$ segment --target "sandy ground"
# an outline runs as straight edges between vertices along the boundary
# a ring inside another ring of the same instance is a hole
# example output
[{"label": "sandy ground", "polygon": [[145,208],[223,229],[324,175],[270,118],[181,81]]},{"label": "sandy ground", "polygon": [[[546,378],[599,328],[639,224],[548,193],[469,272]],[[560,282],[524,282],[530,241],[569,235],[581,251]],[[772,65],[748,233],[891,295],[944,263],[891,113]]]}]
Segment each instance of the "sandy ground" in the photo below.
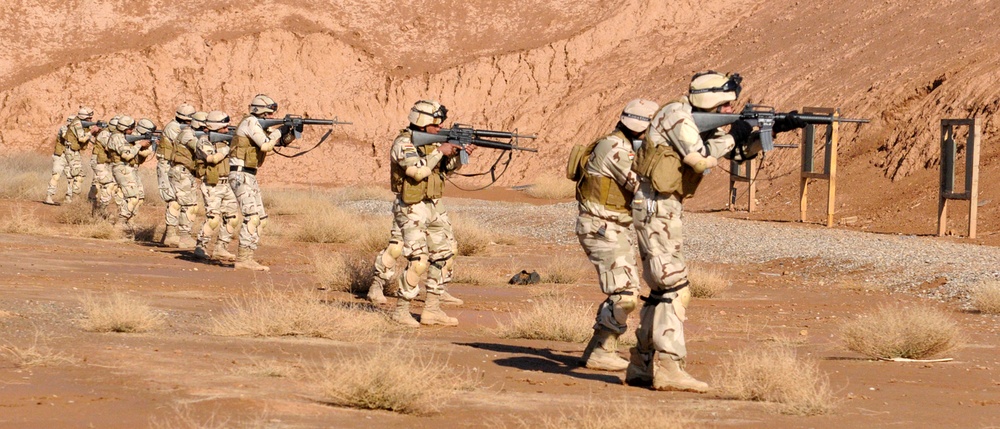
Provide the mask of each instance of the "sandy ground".
[{"label": "sandy ground", "polygon": [[[602,299],[590,275],[575,285],[493,286],[454,284],[451,291],[467,303],[448,312],[461,320],[458,328],[421,328],[417,332],[355,342],[305,338],[231,338],[207,334],[213,317],[224,309],[227,298],[261,286],[279,289],[316,288],[309,259],[311,253],[348,251],[344,245],[306,245],[282,239],[267,240],[258,254],[273,270],[265,275],[191,261],[188,253],[139,242],[118,242],[70,237],[69,227],[54,222],[58,208],[21,201],[0,201],[0,211],[19,205],[31,207],[46,229],[42,235],[0,234],[0,344],[24,348],[34,344],[68,358],[69,362],[21,368],[0,357],[0,426],[16,428],[127,427],[511,427],[571,413],[597,401],[623,401],[678,410],[694,419],[696,427],[994,427],[1000,424],[1000,363],[996,348],[1000,341],[997,317],[961,311],[956,303],[935,304],[959,321],[967,346],[949,355],[953,362],[928,364],[875,362],[848,351],[839,343],[839,324],[880,303],[914,303],[921,298],[853,287],[860,273],[817,265],[806,259],[781,259],[758,264],[712,265],[733,282],[719,298],[696,300],[689,312],[689,371],[698,378],[711,381],[721,359],[733,351],[761,341],[785,341],[795,345],[800,355],[818,359],[821,370],[829,376],[838,405],[829,415],[810,417],[780,415],[772,405],[722,399],[716,395],[652,391],[622,385],[622,374],[589,371],[575,364],[583,344],[499,338],[489,330],[551,289],[564,289],[573,300],[596,303]],[[479,386],[448,401],[438,414],[415,416],[332,407],[318,401],[317,381],[308,370],[319,361],[369,352],[400,335],[412,336],[420,349],[480,379]],[[97,334],[80,329],[81,299],[86,293],[105,294],[122,290],[148,300],[169,321],[163,329],[146,334]],[[583,258],[578,246],[528,242],[497,246],[483,256],[458,257],[459,266],[489,265],[538,267],[561,252]],[[295,368],[287,377],[254,375],[268,362],[279,362]],[[321,291],[330,300],[362,301],[346,293]],[[803,228],[794,224],[776,224],[778,228]],[[450,202],[460,208],[463,199]]]}]

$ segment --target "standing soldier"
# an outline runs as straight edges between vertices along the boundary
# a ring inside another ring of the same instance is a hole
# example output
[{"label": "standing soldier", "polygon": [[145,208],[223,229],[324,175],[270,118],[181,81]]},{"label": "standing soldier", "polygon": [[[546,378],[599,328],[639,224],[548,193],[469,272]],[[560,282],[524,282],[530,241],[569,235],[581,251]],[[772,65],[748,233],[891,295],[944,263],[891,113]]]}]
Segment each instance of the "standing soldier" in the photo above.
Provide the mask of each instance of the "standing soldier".
[{"label": "standing soldier", "polygon": [[47,191],[47,196],[43,203],[56,206],[53,197],[57,190],[58,183],[60,175],[65,175],[68,179],[70,176],[67,170],[66,160],[64,155],[66,147],[66,143],[64,137],[70,124],[72,124],[74,117],[69,117],[64,125],[60,127],[57,132],[52,159],[53,163],[50,180]]},{"label": "standing soldier", "polygon": [[178,247],[180,243],[180,237],[178,233],[178,227],[182,213],[182,206],[177,200],[175,191],[169,173],[173,165],[174,149],[174,142],[178,141],[182,129],[190,125],[191,117],[197,110],[188,103],[183,103],[176,110],[174,120],[170,121],[164,128],[156,150],[158,187],[161,199],[165,202],[165,220],[166,226],[163,239],[163,244],[172,247]]},{"label": "standing soldier", "polygon": [[[176,138],[171,140],[172,154],[172,163],[168,175],[175,199],[175,207],[179,206],[177,221],[177,241],[179,249],[193,249],[197,243],[192,235],[198,201],[198,185],[196,181],[197,167],[195,156],[198,140],[195,134],[196,129],[204,127],[207,116],[207,112],[196,112],[191,115],[189,126],[182,127]],[[171,238],[168,245],[172,245],[174,240]],[[169,241],[165,238],[165,242]]]},{"label": "standing soldier", "polygon": [[[402,241],[402,233],[394,221],[390,233],[389,245],[377,255],[375,260],[373,281],[367,295],[368,300],[375,304],[382,304],[387,303],[384,293],[385,288],[395,275],[396,260],[402,253],[403,246]],[[446,287],[450,282],[453,276],[453,265],[454,258],[450,258],[442,274],[442,284],[445,290],[440,297],[441,304],[463,305],[464,301],[450,294]],[[445,212],[441,215],[446,226],[445,231],[452,249],[452,254],[457,255],[457,243],[454,237],[452,225]]]},{"label": "standing soldier", "polygon": [[[406,269],[399,278],[396,307],[391,317],[395,322],[411,327],[417,327],[421,324],[455,326],[459,323],[456,318],[450,317],[440,308],[441,297],[444,292],[444,278],[454,254],[451,241],[447,235],[448,224],[444,209],[439,200],[443,195],[445,176],[448,172],[457,170],[461,165],[458,155],[459,147],[451,143],[431,144],[416,148],[411,141],[413,130],[435,134],[440,131],[440,126],[447,116],[447,109],[438,102],[421,100],[415,103],[408,116],[409,127],[400,131],[394,142],[390,152],[391,170],[391,187],[396,196],[393,208],[394,220],[402,235],[402,254],[408,261]],[[427,295],[419,324],[410,314],[410,301],[418,295],[420,281],[426,276]]]},{"label": "standing soldier", "polygon": [[625,370],[629,363],[617,354],[618,337],[626,332],[628,315],[637,307],[640,289],[632,232],[631,206],[634,192],[638,184],[638,177],[631,169],[635,153],[643,141],[653,115],[660,106],[652,101],[637,99],[626,104],[614,132],[588,145],[579,156],[571,159],[571,168],[576,169],[578,210],[576,232],[581,245],[596,269],[601,290],[609,297],[598,307],[593,335],[585,349],[581,361],[587,368],[611,371]]},{"label": "standing soldier", "polygon": [[[692,115],[692,111],[731,113],[741,90],[741,79],[738,74],[724,75],[711,71],[697,74],[692,78],[688,96],[664,106],[654,115],[647,139],[638,151],[632,168],[640,177],[640,184],[633,201],[633,216],[639,240],[644,278],[651,288],[649,297],[645,298],[636,335],[638,340],[637,346],[632,349],[626,376],[626,384],[650,386],[657,390],[680,390],[703,392],[708,390],[707,384],[692,377],[681,366],[687,354],[683,330],[690,293],[687,278],[688,272],[682,250],[682,201],[693,194],[704,176],[725,155],[740,163],[760,152],[759,136],[746,121],[738,121],[732,124],[728,133],[719,128],[700,133]],[[778,133],[805,126],[804,122],[793,114],[774,123],[774,132]]]},{"label": "standing soldier", "polygon": [[95,125],[88,130],[82,126],[82,121],[90,121],[93,117],[93,110],[88,107],[81,106],[76,116],[65,127],[60,129],[62,138],[57,139],[56,147],[53,156],[53,168],[47,192],[45,204],[55,204],[53,197],[55,193],[60,173],[65,174],[67,180],[66,203],[72,202],[72,196],[81,192],[84,175],[81,151],[85,150],[93,138],[101,129]]},{"label": "standing soldier", "polygon": [[111,220],[111,214],[108,210],[112,197],[119,207],[124,203],[113,174],[113,167],[109,153],[108,145],[112,132],[117,132],[119,116],[115,115],[109,122],[108,126],[97,135],[93,150],[92,161],[92,167],[94,174],[92,181],[95,195],[92,209],[93,213],[106,220]]},{"label": "standing soldier", "polygon": [[218,260],[231,260],[236,257],[229,252],[227,248],[237,227],[238,202],[234,193],[228,182],[230,149],[228,141],[212,142],[210,132],[227,133],[230,119],[228,115],[221,111],[208,112],[206,123],[208,131],[199,137],[196,155],[202,164],[202,192],[205,202],[206,220],[199,234],[194,256],[204,259],[209,257],[205,250],[217,230],[219,234],[216,246],[211,256]]},{"label": "standing soldier", "polygon": [[[141,140],[134,143],[129,143],[124,136],[131,135],[136,129],[136,121],[130,116],[124,115],[119,118],[117,128],[119,132],[111,134],[108,144],[109,154],[113,163],[113,174],[122,194],[123,202],[119,208],[119,221],[118,226],[128,234],[134,234],[135,227],[133,221],[139,207],[144,199],[144,191],[136,168],[152,154],[151,140]],[[155,127],[150,120],[144,119],[139,127],[140,133],[144,134],[152,131]]]},{"label": "standing soldier", "polygon": [[239,124],[231,145],[229,183],[236,196],[244,219],[240,231],[237,259],[234,266],[238,269],[248,269],[260,271],[268,271],[269,267],[259,264],[253,257],[259,243],[260,235],[267,218],[256,176],[257,169],[263,164],[267,153],[271,152],[278,143],[287,144],[295,138],[293,133],[282,134],[278,126],[266,131],[260,124],[259,119],[268,119],[278,108],[277,102],[262,93],[254,97],[249,107],[249,114]]}]

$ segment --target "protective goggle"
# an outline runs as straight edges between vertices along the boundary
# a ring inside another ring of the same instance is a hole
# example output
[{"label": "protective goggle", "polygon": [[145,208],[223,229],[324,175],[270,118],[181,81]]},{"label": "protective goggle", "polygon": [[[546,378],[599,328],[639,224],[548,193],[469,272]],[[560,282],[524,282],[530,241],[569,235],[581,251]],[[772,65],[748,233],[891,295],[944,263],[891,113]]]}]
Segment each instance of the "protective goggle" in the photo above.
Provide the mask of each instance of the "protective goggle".
[{"label": "protective goggle", "polygon": [[[734,92],[737,98],[739,98],[742,88],[741,83],[743,78],[737,73],[732,73],[725,76],[729,78],[722,86],[716,87],[693,90],[690,90],[690,94],[696,94],[714,92]],[[717,72],[710,70],[706,72],[696,74],[692,79],[693,80],[708,74],[718,74]]]},{"label": "protective goggle", "polygon": [[[276,111],[278,107],[278,105],[275,101],[269,104],[257,104],[256,102],[252,102],[251,107],[265,108]],[[262,96],[264,94],[259,94],[254,98]]]},{"label": "protective goggle", "polygon": [[629,118],[645,122],[651,122],[651,118],[634,114],[626,112],[622,112],[621,116],[627,118]]},{"label": "protective goggle", "polygon": [[226,124],[228,125],[231,119],[229,116],[225,116],[225,117],[216,121],[206,121],[207,123],[216,124]]}]

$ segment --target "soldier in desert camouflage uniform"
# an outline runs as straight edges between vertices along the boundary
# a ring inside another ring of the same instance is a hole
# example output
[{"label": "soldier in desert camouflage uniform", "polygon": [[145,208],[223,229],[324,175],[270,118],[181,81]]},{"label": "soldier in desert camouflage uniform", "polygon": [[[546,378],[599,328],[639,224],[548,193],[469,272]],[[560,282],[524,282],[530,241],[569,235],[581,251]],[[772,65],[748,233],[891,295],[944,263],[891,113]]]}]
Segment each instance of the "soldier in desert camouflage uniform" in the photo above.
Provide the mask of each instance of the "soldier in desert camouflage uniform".
[{"label": "soldier in desert camouflage uniform", "polygon": [[[230,149],[228,141],[212,142],[208,132],[199,137],[196,154],[201,164],[202,193],[205,200],[206,220],[199,234],[194,256],[204,259],[209,258],[206,250],[214,234],[219,231],[216,247],[212,254],[212,259],[223,260],[231,260],[236,258],[227,248],[234,233],[240,225],[237,223],[239,206],[235,195],[228,182]],[[207,130],[219,133],[228,133],[230,117],[222,111],[213,111],[208,113],[206,123]]]},{"label": "soldier in desert camouflage uniform", "polygon": [[[373,281],[367,295],[369,301],[376,304],[385,304],[387,300],[384,295],[384,290],[395,275],[396,260],[402,253],[403,244],[402,233],[397,225],[393,222],[390,233],[389,245],[375,257]],[[440,300],[442,304],[463,305],[464,301],[450,294],[446,287],[452,279],[454,271],[454,258],[450,258],[442,274],[442,285],[445,285],[445,290],[441,295]],[[451,222],[446,213],[442,213],[443,221],[446,225],[445,232],[451,245],[453,254],[457,255],[458,251]]]},{"label": "soldier in desert camouflage uniform", "polygon": [[70,177],[69,173],[67,170],[66,160],[64,155],[66,147],[66,143],[64,138],[69,126],[73,121],[74,117],[69,117],[64,125],[57,131],[52,159],[53,164],[52,166],[51,175],[47,190],[47,196],[43,203],[56,206],[56,203],[53,198],[56,192],[60,176]]},{"label": "soldier in desert camouflage uniform", "polygon": [[[643,276],[651,289],[640,312],[640,322],[636,333],[639,344],[632,349],[626,376],[626,384],[650,386],[657,390],[708,391],[708,385],[692,377],[681,366],[687,354],[683,330],[690,293],[688,289],[688,271],[682,251],[682,201],[693,194],[704,176],[725,156],[741,162],[754,156],[760,151],[759,137],[750,124],[741,120],[732,124],[728,133],[719,128],[700,133],[692,115],[693,110],[708,112],[733,113],[732,103],[739,97],[741,79],[738,74],[724,75],[711,71],[694,75],[688,96],[665,105],[655,114],[646,140],[637,153],[632,169],[640,176],[640,185],[633,199],[633,217],[638,235],[643,268]],[[793,113],[774,124],[774,132],[779,133],[802,127],[806,124]]]},{"label": "soldier in desert camouflage uniform", "polygon": [[138,209],[144,200],[144,190],[138,174],[137,167],[153,154],[150,140],[141,140],[134,143],[129,143],[124,136],[133,134],[137,129],[142,135],[154,131],[156,126],[147,119],[143,119],[138,127],[135,120],[131,116],[124,115],[119,117],[116,129],[120,132],[111,134],[108,141],[108,148],[113,166],[113,173],[118,186],[121,190],[124,202],[119,207],[119,221],[117,225],[127,234],[134,234],[135,228],[133,221]]},{"label": "soldier in desert camouflage uniform", "polygon": [[[435,101],[420,100],[414,105],[408,117],[410,123],[409,128],[401,130],[396,138],[390,151],[391,173],[391,187],[396,196],[393,208],[394,219],[402,235],[402,245],[401,253],[408,261],[406,270],[399,276],[396,307],[390,318],[396,322],[411,327],[417,327],[421,324],[455,326],[458,320],[448,316],[440,307],[444,286],[444,276],[454,255],[453,244],[447,232],[448,228],[446,213],[439,200],[442,196],[446,174],[459,168],[461,164],[457,156],[459,147],[449,143],[427,145],[418,148],[410,141],[413,131],[437,133],[447,114],[447,109]],[[419,324],[410,314],[410,302],[419,292],[419,285],[424,276],[427,295]]]},{"label": "soldier in desert camouflage uniform", "polygon": [[172,247],[180,247],[180,236],[177,231],[182,218],[189,224],[190,218],[182,210],[182,206],[177,199],[174,184],[170,178],[170,171],[174,164],[174,144],[179,141],[179,137],[182,130],[190,125],[191,117],[197,110],[188,103],[182,103],[176,110],[174,119],[165,125],[156,149],[157,167],[156,165],[158,187],[160,196],[165,204],[165,232],[163,238],[163,244]]},{"label": "soldier in desert camouflage uniform", "polygon": [[[172,154],[171,161],[172,165],[167,173],[175,198],[174,202],[179,206],[177,221],[178,247],[182,249],[193,249],[197,243],[192,235],[199,195],[198,183],[196,179],[197,171],[197,162],[195,156],[198,141],[194,129],[204,127],[204,121],[207,116],[207,112],[196,112],[191,115],[190,126],[181,127],[175,139],[171,139]],[[173,243],[165,238],[165,242]]]},{"label": "soldier in desert camouflage uniform", "polygon": [[120,189],[117,185],[113,173],[113,167],[109,153],[108,144],[112,133],[121,132],[117,130],[119,116],[114,116],[109,122],[108,126],[97,135],[94,143],[92,168],[94,172],[92,180],[95,195],[92,209],[94,214],[106,220],[112,220],[112,215],[108,208],[113,198],[119,208],[124,203]]},{"label": "soldier in desert camouflage uniform", "polygon": [[259,119],[269,118],[276,112],[278,105],[273,99],[260,93],[252,101],[249,107],[249,114],[239,123],[231,145],[229,183],[237,198],[244,219],[239,236],[239,245],[235,267],[239,269],[249,269],[266,272],[270,268],[260,264],[253,258],[260,239],[260,232],[266,223],[267,217],[256,175],[258,169],[264,162],[266,156],[278,143],[287,144],[295,138],[293,133],[283,134],[277,125],[266,131],[260,124]]},{"label": "soldier in desert camouflage uniform", "polygon": [[82,121],[90,121],[93,117],[93,110],[88,107],[81,107],[76,116],[65,127],[60,129],[61,137],[57,139],[56,147],[53,156],[53,168],[47,191],[46,204],[56,204],[53,200],[60,174],[65,174],[67,181],[67,186],[65,202],[70,203],[74,194],[80,194],[84,177],[82,151],[86,149],[101,128],[93,126],[88,130],[83,127]]},{"label": "soldier in desert camouflage uniform", "polygon": [[617,355],[617,339],[626,332],[628,316],[637,306],[640,289],[632,231],[631,203],[633,194],[638,184],[638,177],[631,169],[635,151],[642,142],[652,116],[658,108],[658,104],[647,100],[638,99],[629,102],[620,115],[620,120],[612,133],[595,141],[579,155],[579,160],[570,160],[579,163],[579,169],[576,194],[579,212],[576,225],[576,232],[581,245],[596,269],[601,290],[609,297],[598,307],[594,333],[583,354],[582,362],[587,368],[620,372],[628,366],[628,361]]}]

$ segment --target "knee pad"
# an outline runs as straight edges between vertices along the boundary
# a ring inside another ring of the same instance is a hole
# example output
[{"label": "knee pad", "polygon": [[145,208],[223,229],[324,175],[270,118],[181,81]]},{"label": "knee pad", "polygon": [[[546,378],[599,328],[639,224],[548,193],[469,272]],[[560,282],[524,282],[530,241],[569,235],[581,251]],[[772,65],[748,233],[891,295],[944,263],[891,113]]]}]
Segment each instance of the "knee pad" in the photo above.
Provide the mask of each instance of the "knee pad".
[{"label": "knee pad", "polygon": [[181,205],[176,201],[169,201],[167,204],[167,209],[171,215],[175,217],[179,217],[181,213]]},{"label": "knee pad", "polygon": [[226,217],[224,223],[225,227],[230,234],[233,234],[237,230],[238,226],[237,217],[233,216],[231,217]]},{"label": "knee pad", "polygon": [[208,214],[206,221],[206,225],[213,231],[220,227],[222,220],[218,215],[212,214]]},{"label": "knee pad", "polygon": [[244,218],[244,223],[247,227],[248,231],[253,235],[257,234],[259,226],[261,225],[261,219],[256,215],[252,215]]},{"label": "knee pad", "polygon": [[185,217],[189,222],[195,222],[197,215],[197,211],[196,206],[185,206],[181,208],[181,211]]},{"label": "knee pad", "polygon": [[620,335],[626,331],[628,317],[631,312],[635,310],[638,300],[638,294],[634,291],[623,291],[623,292],[611,295],[600,305],[597,318],[597,325],[603,327]]},{"label": "knee pad", "polygon": [[403,247],[402,243],[398,241],[390,241],[387,248],[387,252],[394,260],[399,257],[402,253]]},{"label": "knee pad", "polygon": [[429,269],[429,264],[425,256],[418,259],[409,261],[409,263],[404,276],[407,285],[414,288],[417,288],[422,277]]},{"label": "knee pad", "polygon": [[141,203],[140,199],[136,197],[131,197],[125,199],[127,211],[133,214],[135,213]]},{"label": "knee pad", "polygon": [[396,262],[396,259],[393,255],[391,248],[388,248],[381,252],[379,256],[381,265],[386,268],[390,269],[394,267]]},{"label": "knee pad", "polygon": [[269,217],[266,216],[259,218],[258,233],[261,233],[268,223],[268,218]]}]

